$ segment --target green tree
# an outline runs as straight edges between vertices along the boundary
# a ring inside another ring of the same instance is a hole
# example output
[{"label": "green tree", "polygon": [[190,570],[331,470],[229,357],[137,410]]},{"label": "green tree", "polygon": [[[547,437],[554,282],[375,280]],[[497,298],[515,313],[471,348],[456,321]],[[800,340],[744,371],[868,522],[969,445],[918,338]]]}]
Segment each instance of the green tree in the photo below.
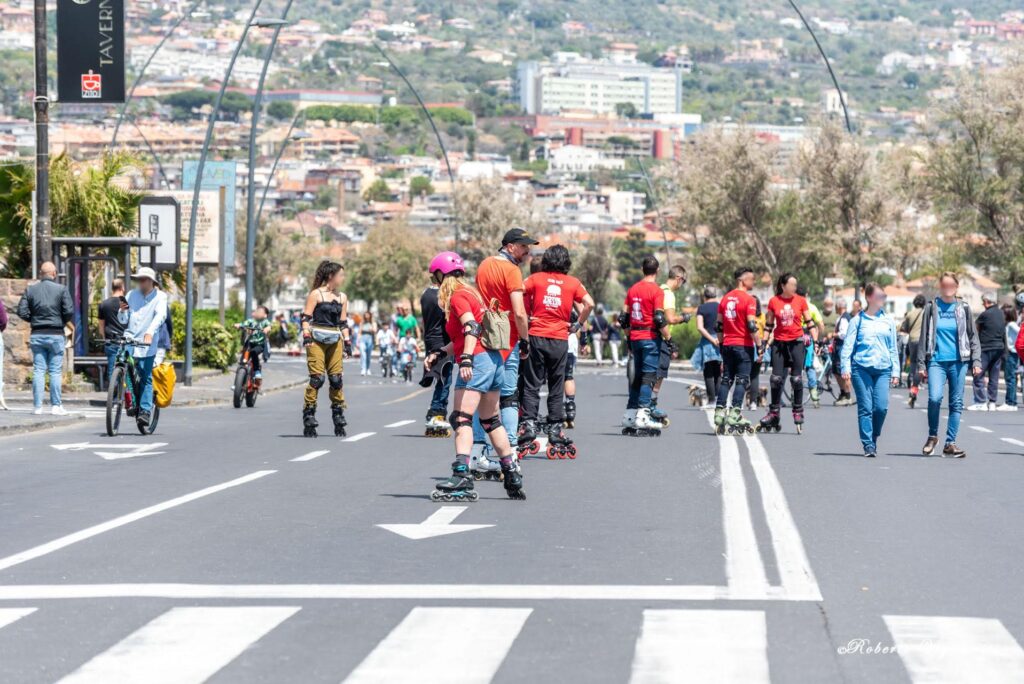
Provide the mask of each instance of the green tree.
[{"label": "green tree", "polygon": [[603,235],[593,235],[582,249],[578,251],[573,263],[573,271],[583,284],[596,302],[604,302],[613,265],[611,241]]},{"label": "green tree", "polygon": [[453,215],[459,227],[462,254],[467,259],[478,262],[499,249],[501,238],[507,230],[515,226],[537,231],[543,228],[543,222],[534,216],[530,198],[516,198],[498,179],[481,179],[470,182],[457,184],[453,199]]},{"label": "green tree", "polygon": [[138,206],[143,196],[141,192],[125,188],[115,180],[131,167],[138,166],[139,160],[129,153],[112,153],[93,163],[79,163],[62,154],[52,160],[50,168],[50,200],[51,226],[54,236],[120,236],[134,233],[137,225]]},{"label": "green tree", "polygon": [[615,112],[618,117],[631,119],[636,117],[638,113],[636,106],[631,102],[621,102],[616,104],[615,105]]},{"label": "green tree", "polygon": [[404,220],[392,220],[378,223],[371,228],[357,255],[349,260],[346,267],[348,288],[351,296],[366,301],[369,307],[376,303],[390,303],[402,296],[416,297],[419,289],[427,284],[428,278],[426,271],[436,246],[426,234],[410,226]]},{"label": "green tree", "polygon": [[31,240],[30,236],[31,198],[34,181],[33,169],[29,165],[20,163],[0,167],[0,272],[8,277],[22,277],[31,269]]},{"label": "green tree", "polygon": [[378,178],[367,189],[363,195],[364,200],[368,202],[383,202],[390,201],[393,195],[387,183],[384,179]]},{"label": "green tree", "polygon": [[645,257],[652,255],[652,251],[648,247],[646,243],[646,235],[643,230],[635,229],[630,231],[625,239],[616,239],[613,244],[613,249],[618,282],[626,290],[643,277],[642,268],[642,262]]},{"label": "green tree", "polygon": [[279,121],[292,119],[295,113],[295,107],[291,102],[283,101],[272,101],[267,107],[267,115]]},{"label": "green tree", "polygon": [[422,176],[416,176],[410,180],[409,189],[410,195],[413,197],[420,197],[434,194],[434,189],[428,177]]}]

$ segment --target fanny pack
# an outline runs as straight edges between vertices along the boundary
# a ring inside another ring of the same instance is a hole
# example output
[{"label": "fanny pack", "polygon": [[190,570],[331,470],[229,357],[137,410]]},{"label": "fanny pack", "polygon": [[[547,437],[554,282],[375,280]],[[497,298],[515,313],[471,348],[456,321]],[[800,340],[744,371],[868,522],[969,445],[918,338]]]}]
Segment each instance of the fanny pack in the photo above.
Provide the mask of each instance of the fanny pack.
[{"label": "fanny pack", "polygon": [[340,330],[311,327],[311,334],[314,341],[326,345],[332,345],[338,343],[341,339],[341,334]]},{"label": "fanny pack", "polygon": [[489,308],[483,312],[482,323],[483,333],[480,340],[485,348],[493,350],[509,350],[511,346],[511,341],[509,313],[498,309],[498,299],[492,299]]}]

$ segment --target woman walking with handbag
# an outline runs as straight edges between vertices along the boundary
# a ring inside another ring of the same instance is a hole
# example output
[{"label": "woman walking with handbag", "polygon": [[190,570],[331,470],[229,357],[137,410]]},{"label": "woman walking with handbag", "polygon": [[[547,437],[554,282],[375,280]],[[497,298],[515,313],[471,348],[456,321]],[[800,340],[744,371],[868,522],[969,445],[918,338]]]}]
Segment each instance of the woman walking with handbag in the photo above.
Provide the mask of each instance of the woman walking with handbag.
[{"label": "woman walking with handbag", "polygon": [[344,437],[346,421],[344,414],[345,403],[343,391],[343,357],[352,353],[347,322],[348,298],[340,289],[344,276],[344,270],[341,264],[325,260],[317,267],[312,290],[307,297],[301,320],[303,343],[306,350],[309,381],[305,390],[303,414],[304,436],[316,437],[318,424],[316,418],[318,391],[323,385],[326,371],[335,435]]},{"label": "woman walking with handbag", "polygon": [[858,426],[865,457],[877,456],[877,443],[887,414],[890,385],[895,387],[899,383],[900,365],[897,344],[897,330],[895,322],[883,309],[887,297],[883,288],[876,283],[868,283],[864,290],[867,301],[866,309],[851,324],[841,354],[841,374],[844,379],[852,381],[858,408]]}]

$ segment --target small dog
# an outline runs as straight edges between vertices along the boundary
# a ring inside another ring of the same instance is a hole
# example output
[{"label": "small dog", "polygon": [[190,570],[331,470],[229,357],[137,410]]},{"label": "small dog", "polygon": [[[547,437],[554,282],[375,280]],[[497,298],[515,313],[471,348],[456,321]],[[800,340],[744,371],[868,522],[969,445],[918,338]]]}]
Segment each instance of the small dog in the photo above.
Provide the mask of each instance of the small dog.
[{"label": "small dog", "polygon": [[[759,388],[757,402],[757,407],[766,407],[768,404],[768,388],[763,387]],[[752,408],[752,404],[749,390],[745,398],[745,404],[748,409]]]},{"label": "small dog", "polygon": [[690,387],[689,391],[690,405],[696,407],[702,407],[707,400],[707,395],[705,389],[695,385]]}]

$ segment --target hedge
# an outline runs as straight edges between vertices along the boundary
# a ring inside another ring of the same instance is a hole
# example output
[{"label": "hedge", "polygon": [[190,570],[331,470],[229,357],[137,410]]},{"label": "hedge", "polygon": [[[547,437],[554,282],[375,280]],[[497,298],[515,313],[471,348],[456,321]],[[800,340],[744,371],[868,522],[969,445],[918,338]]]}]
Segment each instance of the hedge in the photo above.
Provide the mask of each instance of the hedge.
[{"label": "hedge", "polygon": [[[235,330],[219,325],[219,312],[214,310],[195,310],[193,314],[193,365],[227,370],[236,362],[241,339]],[[174,357],[180,358],[184,357],[185,327],[185,305],[179,301],[171,304],[174,333],[172,343]],[[225,318],[228,325],[242,321],[242,313],[237,310],[227,310]]]}]

